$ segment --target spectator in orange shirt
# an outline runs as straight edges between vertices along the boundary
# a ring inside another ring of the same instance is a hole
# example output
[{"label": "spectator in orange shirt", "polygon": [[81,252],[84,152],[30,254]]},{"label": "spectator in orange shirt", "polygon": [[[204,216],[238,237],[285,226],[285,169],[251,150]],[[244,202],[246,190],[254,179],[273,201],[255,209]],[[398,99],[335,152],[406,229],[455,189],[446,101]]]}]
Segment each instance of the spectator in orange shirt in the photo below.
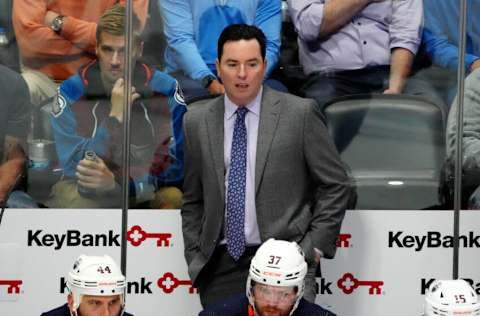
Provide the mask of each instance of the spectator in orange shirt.
[{"label": "spectator in orange shirt", "polygon": [[[125,4],[125,0],[88,0],[84,1],[70,0],[15,0],[13,7],[13,23],[20,51],[22,66],[22,74],[30,90],[32,105],[38,105],[50,97],[54,96],[61,81],[71,76],[78,70],[80,66],[89,62],[95,58],[95,51],[96,41],[95,37],[97,22],[103,12],[118,2]],[[135,11],[144,25],[148,7],[148,0],[133,0]]]}]

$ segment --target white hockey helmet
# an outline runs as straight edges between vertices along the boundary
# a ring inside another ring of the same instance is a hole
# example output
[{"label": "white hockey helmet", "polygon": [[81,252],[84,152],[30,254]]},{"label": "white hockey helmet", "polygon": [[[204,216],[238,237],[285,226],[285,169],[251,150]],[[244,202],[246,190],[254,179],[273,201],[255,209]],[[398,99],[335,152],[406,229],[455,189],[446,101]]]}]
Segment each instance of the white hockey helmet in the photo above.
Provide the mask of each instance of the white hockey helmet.
[{"label": "white hockey helmet", "polygon": [[425,316],[475,316],[480,315],[480,305],[476,293],[469,284],[465,280],[460,279],[456,280],[438,280],[433,282],[426,293],[425,300]]},{"label": "white hockey helmet", "polygon": [[73,299],[73,314],[76,316],[78,308],[84,295],[105,296],[120,295],[121,303],[121,311],[120,315],[123,315],[125,300],[125,295],[126,281],[124,276],[115,262],[109,255],[99,256],[94,256],[80,255],[74,264],[72,270],[68,273],[67,282],[67,286]]},{"label": "white hockey helmet", "polygon": [[251,305],[255,308],[253,293],[252,281],[271,286],[293,286],[297,287],[296,299],[292,309],[290,315],[294,312],[298,305],[300,300],[303,296],[305,284],[304,280],[307,272],[307,264],[305,261],[303,251],[296,242],[290,242],[282,240],[276,240],[272,238],[262,244],[257,251],[251,262],[250,266],[249,275],[247,280],[246,293]]}]

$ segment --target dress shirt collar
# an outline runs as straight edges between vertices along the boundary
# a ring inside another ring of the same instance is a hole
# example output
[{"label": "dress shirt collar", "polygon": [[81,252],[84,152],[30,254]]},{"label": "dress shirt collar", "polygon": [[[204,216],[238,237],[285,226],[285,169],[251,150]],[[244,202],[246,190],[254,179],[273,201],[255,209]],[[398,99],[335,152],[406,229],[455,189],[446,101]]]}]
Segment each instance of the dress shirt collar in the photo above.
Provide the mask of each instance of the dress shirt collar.
[{"label": "dress shirt collar", "polygon": [[[249,111],[257,116],[259,116],[260,112],[260,108],[263,90],[263,86],[262,86],[259,91],[257,95],[253,101],[246,105],[246,107]],[[224,98],[225,110],[225,118],[226,120],[230,120],[234,115],[238,107],[238,106],[231,101],[228,97],[226,93]]]}]

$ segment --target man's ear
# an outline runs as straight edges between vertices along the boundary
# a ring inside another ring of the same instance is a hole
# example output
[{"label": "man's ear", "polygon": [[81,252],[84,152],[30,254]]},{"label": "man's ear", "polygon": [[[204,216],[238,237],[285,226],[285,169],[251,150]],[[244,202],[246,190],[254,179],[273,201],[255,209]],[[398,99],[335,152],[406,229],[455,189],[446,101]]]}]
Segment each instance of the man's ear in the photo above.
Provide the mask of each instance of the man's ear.
[{"label": "man's ear", "polygon": [[73,313],[73,298],[72,294],[68,294],[67,299],[67,304],[71,313]]},{"label": "man's ear", "polygon": [[221,78],[220,63],[219,59],[217,58],[215,61],[216,68],[217,72],[217,77],[220,78]]}]

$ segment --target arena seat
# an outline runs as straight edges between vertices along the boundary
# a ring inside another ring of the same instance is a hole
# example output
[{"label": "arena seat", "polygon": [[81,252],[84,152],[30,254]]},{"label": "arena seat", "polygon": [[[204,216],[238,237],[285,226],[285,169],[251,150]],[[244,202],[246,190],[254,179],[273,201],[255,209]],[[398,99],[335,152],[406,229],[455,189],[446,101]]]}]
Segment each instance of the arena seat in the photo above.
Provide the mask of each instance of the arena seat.
[{"label": "arena seat", "polygon": [[343,161],[349,165],[356,182],[358,196],[356,209],[385,210],[389,209],[406,210],[427,209],[436,208],[441,204],[438,192],[440,185],[441,171],[445,156],[445,115],[440,107],[421,98],[401,95],[353,95],[332,100],[325,106],[325,114],[328,127]]}]

